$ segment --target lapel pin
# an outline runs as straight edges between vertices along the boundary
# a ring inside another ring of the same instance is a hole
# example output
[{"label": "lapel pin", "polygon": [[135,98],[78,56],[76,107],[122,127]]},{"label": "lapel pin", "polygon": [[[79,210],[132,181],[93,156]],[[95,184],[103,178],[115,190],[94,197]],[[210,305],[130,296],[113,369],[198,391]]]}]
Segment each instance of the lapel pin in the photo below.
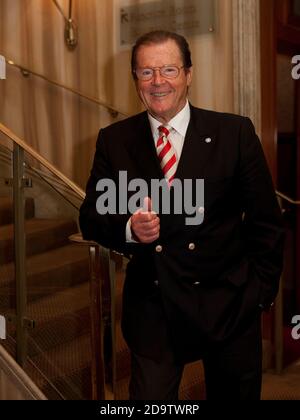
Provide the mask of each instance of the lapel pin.
[{"label": "lapel pin", "polygon": [[205,139],[205,141],[207,144],[211,143],[212,139],[209,137]]}]

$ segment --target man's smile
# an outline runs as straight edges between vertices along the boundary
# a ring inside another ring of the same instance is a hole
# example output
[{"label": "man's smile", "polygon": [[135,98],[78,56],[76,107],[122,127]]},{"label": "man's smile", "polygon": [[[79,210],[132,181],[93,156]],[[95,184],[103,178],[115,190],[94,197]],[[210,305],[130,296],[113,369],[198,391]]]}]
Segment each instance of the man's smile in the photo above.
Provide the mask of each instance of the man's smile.
[{"label": "man's smile", "polygon": [[156,97],[160,98],[163,97],[164,97],[170,94],[172,92],[154,92],[149,95]]}]

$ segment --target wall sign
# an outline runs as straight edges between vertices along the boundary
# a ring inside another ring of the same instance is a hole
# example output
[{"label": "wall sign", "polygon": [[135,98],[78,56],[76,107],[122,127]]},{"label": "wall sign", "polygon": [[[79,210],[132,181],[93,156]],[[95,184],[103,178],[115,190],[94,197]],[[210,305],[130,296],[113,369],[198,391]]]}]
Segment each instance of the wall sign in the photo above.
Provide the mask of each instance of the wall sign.
[{"label": "wall sign", "polygon": [[190,36],[213,32],[215,28],[215,8],[213,0],[187,0],[183,1],[173,0],[162,0],[158,1],[152,1],[145,3],[126,6],[121,3],[120,10],[120,46],[132,45],[139,36],[145,33],[153,30],[164,29],[179,33],[185,36]]}]

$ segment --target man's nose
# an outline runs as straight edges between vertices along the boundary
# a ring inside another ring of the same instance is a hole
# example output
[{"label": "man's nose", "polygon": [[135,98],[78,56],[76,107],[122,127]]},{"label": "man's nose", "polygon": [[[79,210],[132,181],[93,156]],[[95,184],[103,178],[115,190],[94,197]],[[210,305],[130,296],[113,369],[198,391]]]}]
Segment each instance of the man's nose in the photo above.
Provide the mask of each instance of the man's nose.
[{"label": "man's nose", "polygon": [[152,83],[156,85],[159,85],[163,83],[164,82],[164,78],[161,76],[160,71],[159,69],[154,69],[154,75],[153,73]]}]

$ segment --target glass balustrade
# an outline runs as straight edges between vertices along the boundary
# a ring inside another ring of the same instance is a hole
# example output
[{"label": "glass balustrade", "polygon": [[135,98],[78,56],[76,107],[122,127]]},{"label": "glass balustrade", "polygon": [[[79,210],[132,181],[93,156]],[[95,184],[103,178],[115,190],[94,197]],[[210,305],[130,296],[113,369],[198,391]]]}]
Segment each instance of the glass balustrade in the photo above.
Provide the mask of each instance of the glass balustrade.
[{"label": "glass balustrade", "polygon": [[[0,147],[0,316],[4,317],[2,324],[2,332],[1,336],[6,339],[0,340],[0,342],[14,359],[16,355],[16,291],[15,268],[14,251],[15,246],[14,235],[14,215],[13,200],[12,179],[13,157],[12,149],[8,147],[9,142]],[[30,203],[27,204],[25,212],[30,212]]]},{"label": "glass balustrade", "polygon": [[[9,353],[13,356],[49,399],[87,399],[105,397],[104,390],[106,377],[103,370],[105,362],[110,370],[107,375],[111,378],[113,366],[111,356],[111,346],[108,354],[104,354],[103,334],[111,340],[110,280],[113,276],[113,264],[108,251],[95,244],[86,244],[79,240],[78,212],[83,196],[64,182],[47,167],[1,133],[0,138],[0,272],[0,315],[5,317],[7,327],[6,338],[0,342]],[[103,303],[106,308],[100,313]],[[96,305],[90,305],[96,300]]]}]

